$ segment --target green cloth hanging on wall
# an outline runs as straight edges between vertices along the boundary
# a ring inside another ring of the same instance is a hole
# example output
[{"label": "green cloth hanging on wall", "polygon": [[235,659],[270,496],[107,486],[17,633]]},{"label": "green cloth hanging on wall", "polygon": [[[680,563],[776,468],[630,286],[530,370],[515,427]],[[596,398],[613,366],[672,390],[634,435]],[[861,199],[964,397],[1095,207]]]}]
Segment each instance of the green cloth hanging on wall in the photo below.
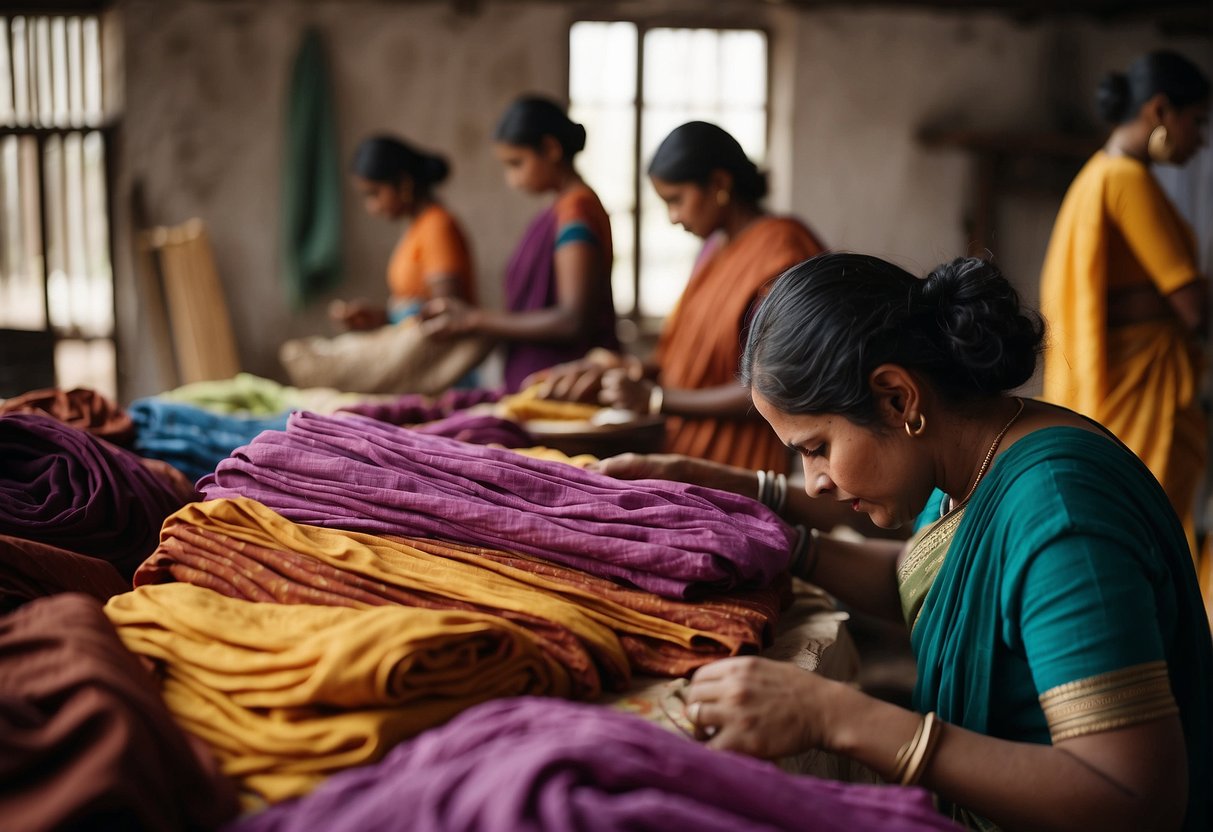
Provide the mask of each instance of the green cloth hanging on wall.
[{"label": "green cloth hanging on wall", "polygon": [[310,29],[305,33],[294,62],[288,98],[282,193],[283,274],[289,296],[296,307],[301,307],[339,282],[342,270],[341,211],[341,175],[335,113],[323,47],[318,30]]}]

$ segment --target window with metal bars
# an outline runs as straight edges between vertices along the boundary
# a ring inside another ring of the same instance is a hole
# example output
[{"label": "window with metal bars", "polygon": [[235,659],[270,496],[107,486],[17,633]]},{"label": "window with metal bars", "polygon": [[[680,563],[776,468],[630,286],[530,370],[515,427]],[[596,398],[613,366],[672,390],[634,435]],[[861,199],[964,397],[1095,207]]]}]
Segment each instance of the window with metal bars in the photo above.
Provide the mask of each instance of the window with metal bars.
[{"label": "window with metal bars", "polygon": [[716,123],[734,136],[746,152],[761,167],[766,157],[768,126],[768,43],[766,33],[757,29],[673,28],[632,22],[584,20],[571,25],[569,51],[570,116],[587,128],[587,145],[579,161],[580,172],[599,195],[611,217],[616,256],[613,274],[613,291],[618,314],[635,320],[658,319],[670,313],[685,287],[703,242],[669,223],[668,212],[649,184],[644,168],[661,141],[672,129],[692,119]]},{"label": "window with metal bars", "polygon": [[63,387],[87,386],[112,397],[118,396],[111,250],[109,145],[115,122],[107,117],[101,19],[96,15],[0,15],[0,397],[11,396],[32,388],[54,384]]}]

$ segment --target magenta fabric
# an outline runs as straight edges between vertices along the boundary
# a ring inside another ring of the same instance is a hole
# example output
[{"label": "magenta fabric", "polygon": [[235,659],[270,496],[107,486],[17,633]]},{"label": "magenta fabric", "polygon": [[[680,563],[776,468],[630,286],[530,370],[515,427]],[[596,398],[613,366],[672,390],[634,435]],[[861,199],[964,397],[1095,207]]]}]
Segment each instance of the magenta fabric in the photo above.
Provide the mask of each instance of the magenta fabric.
[{"label": "magenta fabric", "polygon": [[159,529],[163,519],[185,504],[168,483],[150,470],[139,456],[47,416],[28,414],[13,414],[0,417],[0,533],[41,542],[110,562],[127,581],[141,562],[157,546]]},{"label": "magenta fabric", "polygon": [[197,485],[208,499],[243,496],[255,499],[295,522],[360,532],[436,538],[531,554],[673,598],[690,597],[701,591],[765,585],[788,567],[794,532],[771,511],[752,499],[700,486],[657,480],[621,481],[561,463],[530,458],[506,450],[467,444],[357,417],[330,417],[298,412],[290,417],[286,432],[266,432],[235,452]]},{"label": "magenta fabric", "polygon": [[349,412],[397,425],[410,425],[438,420],[478,404],[498,402],[503,394],[503,390],[485,389],[451,389],[434,398],[415,393],[402,395],[388,400],[379,399],[351,404],[341,408],[341,412]]},{"label": "magenta fabric", "polygon": [[[511,312],[533,311],[554,306],[557,299],[554,255],[557,230],[557,216],[553,206],[535,216],[507,265],[504,286],[505,306]],[[578,359],[595,346],[615,350],[619,346],[615,330],[615,312],[608,278],[604,289],[605,295],[594,314],[587,331],[575,341],[566,343],[513,341],[507,344],[503,374],[506,391],[518,392],[524,379],[535,372],[557,364]]]},{"label": "magenta fabric", "polygon": [[538,698],[495,700],[464,712],[454,720],[394,749],[377,765],[340,772],[308,796],[233,822],[224,832],[353,832],[366,829],[424,832],[623,832],[794,830],[801,832],[853,832],[860,830],[935,832],[960,829],[934,810],[929,793],[919,788],[847,784],[785,773],[772,763],[710,749],[632,715],[606,708]]},{"label": "magenta fabric", "polygon": [[439,420],[416,426],[414,430],[427,435],[450,437],[459,441],[483,445],[495,445],[507,448],[531,447],[537,444],[533,437],[522,427],[515,422],[487,414],[477,414],[461,412]]}]

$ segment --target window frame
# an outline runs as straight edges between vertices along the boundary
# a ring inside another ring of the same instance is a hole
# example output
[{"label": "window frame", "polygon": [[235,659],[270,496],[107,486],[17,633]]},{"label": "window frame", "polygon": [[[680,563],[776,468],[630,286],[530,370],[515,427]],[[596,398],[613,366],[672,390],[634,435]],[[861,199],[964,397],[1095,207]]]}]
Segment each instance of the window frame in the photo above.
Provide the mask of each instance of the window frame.
[{"label": "window frame", "polygon": [[634,92],[633,160],[635,173],[632,184],[633,209],[631,215],[633,242],[631,255],[633,298],[631,308],[622,313],[616,310],[618,317],[631,322],[642,336],[653,336],[660,330],[664,317],[641,315],[642,280],[641,269],[641,201],[644,188],[648,186],[641,149],[644,120],[644,38],[653,29],[709,29],[719,31],[754,31],[762,33],[766,42],[766,101],[764,106],[766,143],[765,152],[769,157],[773,122],[772,106],[774,37],[772,27],[765,21],[753,21],[737,13],[673,12],[658,12],[651,15],[604,12],[573,15],[566,26],[564,67],[566,96],[571,99],[571,28],[578,23],[632,23],[637,29],[636,71],[636,86]]}]

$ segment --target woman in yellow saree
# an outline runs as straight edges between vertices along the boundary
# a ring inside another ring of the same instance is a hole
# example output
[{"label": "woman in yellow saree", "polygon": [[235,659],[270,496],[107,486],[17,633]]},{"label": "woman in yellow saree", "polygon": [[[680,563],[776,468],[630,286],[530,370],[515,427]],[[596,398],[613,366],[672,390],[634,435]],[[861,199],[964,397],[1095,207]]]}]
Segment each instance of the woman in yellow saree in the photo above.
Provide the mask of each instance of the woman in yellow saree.
[{"label": "woman in yellow saree", "polygon": [[[1051,341],[1044,364],[1044,398],[1098,420],[1133,450],[1154,473],[1183,521],[1191,550],[1195,552],[1194,501],[1206,467],[1207,428],[1199,397],[1202,341],[1208,322],[1208,283],[1200,276],[1193,233],[1150,173],[1152,163],[1184,165],[1200,148],[1209,107],[1209,81],[1195,65],[1175,53],[1154,52],[1137,59],[1125,74],[1113,73],[1101,83],[1098,99],[1103,116],[1115,126],[1104,147],[1086,164],[1069,189],[1056,221],[1042,273],[1041,302]],[[1213,592],[1213,574],[1209,575],[1205,593]]]},{"label": "woman in yellow saree", "polygon": [[979,260],[956,260],[920,280],[887,262],[855,254],[825,254],[792,268],[776,282],[751,327],[741,367],[757,408],[785,444],[801,455],[808,495],[866,513],[879,527],[917,526],[911,543],[873,540],[854,544],[821,536],[798,556],[791,569],[865,613],[906,621],[919,674],[910,711],[784,663],[750,657],[725,659],[697,670],[685,696],[699,735],[712,746],[771,758],[818,747],[859,760],[894,783],[923,785],[937,794],[943,808],[972,827],[1068,830],[1209,829],[1211,814],[1213,645],[1180,524],[1158,484],[1139,460],[1099,425],[1064,408],[1007,395],[1033,376],[1043,328],[994,266]]}]

